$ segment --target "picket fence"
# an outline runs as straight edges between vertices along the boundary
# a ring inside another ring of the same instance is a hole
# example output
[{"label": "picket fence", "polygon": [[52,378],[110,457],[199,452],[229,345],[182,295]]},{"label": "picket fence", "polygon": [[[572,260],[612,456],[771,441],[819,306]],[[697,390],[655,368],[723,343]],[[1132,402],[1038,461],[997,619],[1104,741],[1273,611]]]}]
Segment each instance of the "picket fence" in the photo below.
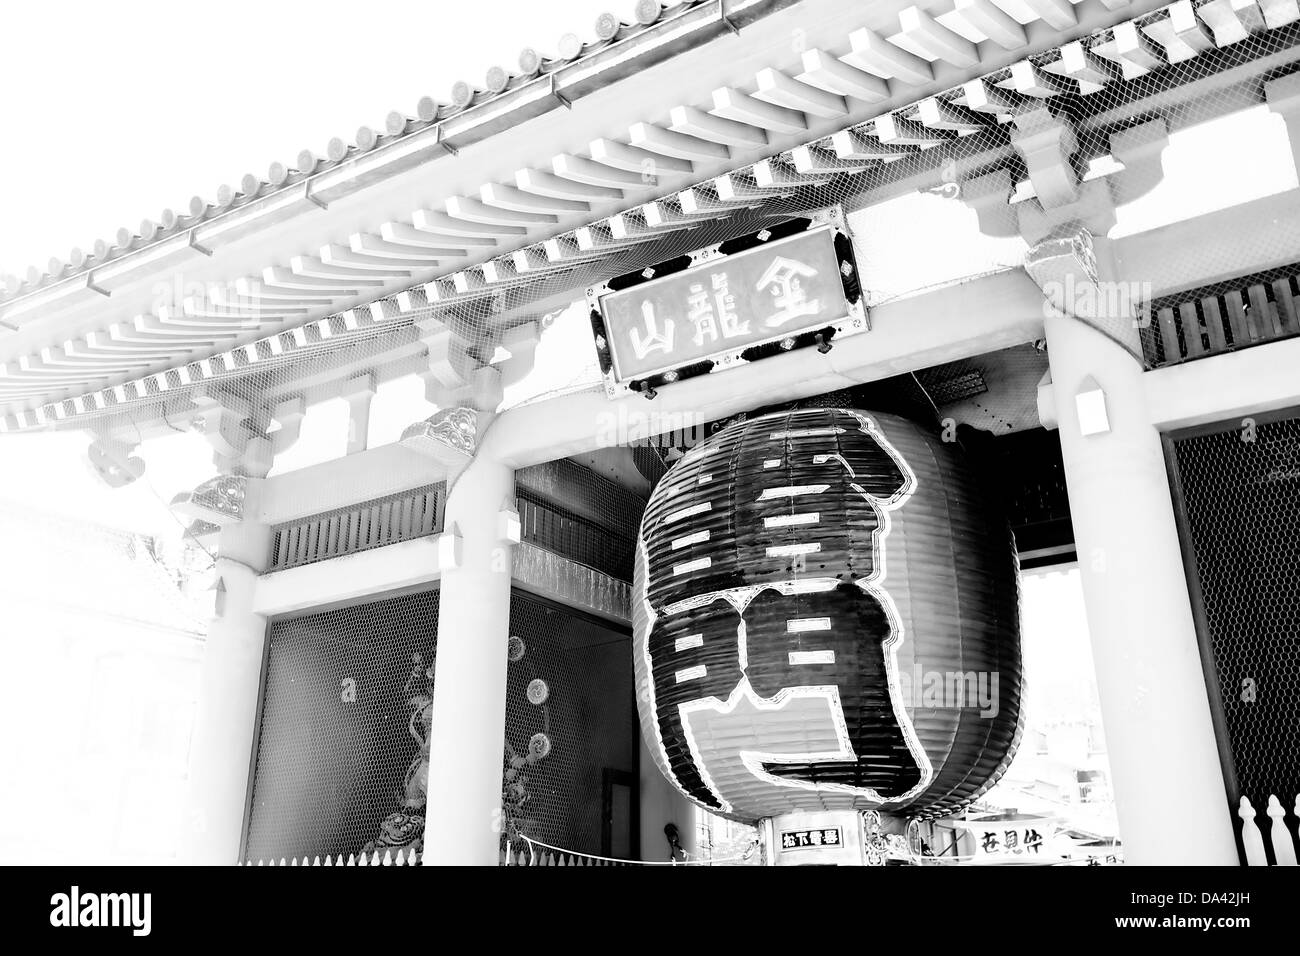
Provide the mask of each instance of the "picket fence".
[{"label": "picket fence", "polygon": [[[336,857],[306,856],[291,859],[244,861],[240,866],[413,866],[424,865],[424,856],[411,849],[400,850],[395,854],[389,849],[382,856],[376,851],[371,854],[349,854],[346,858],[341,854]],[[513,848],[503,849],[499,856],[499,866],[636,866],[636,861],[617,860],[578,853],[543,849],[531,850],[526,846],[521,849]]]},{"label": "picket fence", "polygon": [[557,852],[552,850],[541,850],[530,853],[526,848],[513,854],[502,853],[501,865],[508,866],[630,866],[637,865],[636,861],[619,860],[576,853]]},{"label": "picket fence", "polygon": [[350,854],[345,858],[341,853],[337,857],[305,856],[301,858],[261,860],[246,860],[238,865],[245,866],[414,866],[423,864],[423,856],[412,850],[400,850],[395,854],[389,849],[382,856],[376,851],[371,854]]},{"label": "picket fence", "polygon": [[[1265,813],[1271,820],[1268,830],[1267,839],[1272,848],[1276,866],[1296,866],[1298,851],[1297,842],[1286,822],[1286,810],[1276,795],[1270,795]],[[1269,866],[1265,843],[1266,837],[1257,822],[1257,813],[1247,796],[1241,796],[1238,814],[1242,821],[1241,836],[1248,866]],[[1292,817],[1300,822],[1300,794],[1296,795]]]}]

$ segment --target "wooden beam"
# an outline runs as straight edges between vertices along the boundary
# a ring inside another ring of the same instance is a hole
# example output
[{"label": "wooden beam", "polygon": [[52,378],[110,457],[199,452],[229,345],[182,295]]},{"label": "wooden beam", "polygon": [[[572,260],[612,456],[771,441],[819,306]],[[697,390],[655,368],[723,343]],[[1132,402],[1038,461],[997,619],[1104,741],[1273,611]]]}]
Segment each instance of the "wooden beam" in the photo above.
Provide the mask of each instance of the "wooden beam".
[{"label": "wooden beam", "polygon": [[837,95],[853,97],[868,103],[878,103],[887,100],[890,94],[887,82],[878,76],[858,68],[821,50],[804,51],[802,58],[803,72],[797,75],[798,81]]},{"label": "wooden beam", "polygon": [[849,111],[843,95],[833,93],[793,78],[777,69],[764,69],[757,74],[756,79],[758,89],[754,95],[758,99],[786,108],[822,118],[833,118],[843,116]]},{"label": "wooden beam", "polygon": [[840,58],[849,65],[887,79],[897,79],[901,82],[913,85],[925,84],[933,81],[933,70],[929,62],[896,46],[870,29],[863,28],[853,32],[850,36],[851,51]]},{"label": "wooden beam", "polygon": [[670,111],[670,127],[673,131],[727,146],[753,147],[767,145],[767,135],[764,129],[751,125],[708,113],[693,107],[676,107]]}]

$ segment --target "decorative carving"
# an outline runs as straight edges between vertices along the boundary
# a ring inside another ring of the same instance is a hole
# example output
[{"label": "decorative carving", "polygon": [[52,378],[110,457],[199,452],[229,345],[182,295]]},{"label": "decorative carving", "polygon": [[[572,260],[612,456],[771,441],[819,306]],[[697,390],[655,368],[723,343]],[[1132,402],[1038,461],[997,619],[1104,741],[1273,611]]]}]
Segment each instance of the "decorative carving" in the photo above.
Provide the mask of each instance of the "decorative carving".
[{"label": "decorative carving", "polygon": [[201,541],[217,534],[220,530],[220,526],[201,519],[197,519],[188,526],[186,533],[192,540]]},{"label": "decorative carving", "polygon": [[400,441],[423,452],[442,457],[437,451],[429,450],[430,444],[440,450],[449,450],[467,458],[472,457],[477,447],[478,417],[474,409],[465,406],[440,410],[427,419],[409,426],[402,434]]},{"label": "decorative carving", "polygon": [[[427,807],[436,659],[426,664],[423,655],[417,652],[412,655],[412,667],[404,689],[410,714],[407,731],[416,744],[416,752],[407,769],[396,797],[399,805],[380,822],[378,835],[364,845],[362,852],[368,854],[410,849],[423,853]],[[527,834],[535,836],[537,821],[528,816],[529,776],[552,751],[552,742],[545,732],[532,734],[522,753],[511,742],[508,736],[504,739],[501,795],[502,831],[508,840]],[[544,696],[539,700],[534,699],[533,685],[547,686],[540,678],[533,677],[527,695],[530,703],[542,709],[542,724],[549,728],[551,719]],[[528,649],[521,638],[511,635],[508,646],[510,663],[515,664],[525,659]]]},{"label": "decorative carving", "polygon": [[[1076,282],[1095,284],[1098,280],[1097,260],[1092,233],[1086,227],[1078,226],[1040,241],[1026,252],[1025,267],[1032,279],[1051,297],[1051,290],[1057,285],[1064,285],[1064,279],[1068,275]],[[1062,305],[1054,300],[1053,304],[1068,312]]]},{"label": "decorative carving", "polygon": [[220,526],[242,520],[244,516],[244,506],[247,490],[247,478],[237,475],[219,475],[202,483],[191,492],[178,494],[171,503],[172,509],[200,521]]},{"label": "decorative carving", "polygon": [[90,467],[97,477],[111,488],[120,488],[137,480],[145,471],[144,459],[131,455],[138,447],[138,442],[119,441],[106,438],[98,438],[87,449],[87,459]]},{"label": "decorative carving", "polygon": [[1083,322],[1112,339],[1130,352],[1136,360],[1143,360],[1136,331],[1150,316],[1150,290],[1144,284],[1112,278],[1110,273],[1102,280],[1092,230],[1077,222],[1068,227],[1062,227],[1030,247],[1025,258],[1025,270],[1040,288],[1052,310]]},{"label": "decorative carving", "polygon": [[[888,860],[909,860],[911,856],[907,840],[903,835],[886,832],[884,822],[880,813],[874,810],[863,811],[863,853],[865,866],[885,866]],[[914,821],[910,821],[907,829],[911,830]]]},{"label": "decorative carving", "polygon": [[[417,745],[417,752],[405,772],[399,797],[400,807],[386,816],[380,825],[380,834],[363,846],[364,853],[410,848],[422,852],[426,811],[435,666],[431,662],[426,668],[422,654],[412,654],[412,669],[404,689],[409,696],[407,707],[412,712],[408,722],[408,732]],[[422,675],[423,687],[417,690]]]}]

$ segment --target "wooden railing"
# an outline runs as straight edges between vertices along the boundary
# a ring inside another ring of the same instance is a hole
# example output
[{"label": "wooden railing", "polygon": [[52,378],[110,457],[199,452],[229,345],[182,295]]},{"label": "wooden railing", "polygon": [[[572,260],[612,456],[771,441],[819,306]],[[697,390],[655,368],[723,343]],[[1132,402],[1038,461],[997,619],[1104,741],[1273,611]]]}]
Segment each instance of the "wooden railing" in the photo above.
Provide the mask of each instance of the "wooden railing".
[{"label": "wooden railing", "polygon": [[[1277,796],[1270,794],[1264,814],[1270,819],[1265,832],[1260,826],[1257,813],[1247,796],[1242,796],[1239,804],[1238,815],[1242,821],[1241,838],[1248,866],[1297,866],[1298,837],[1294,836],[1286,821],[1287,811]],[[1295,798],[1291,815],[1292,821],[1300,821],[1300,793]],[[1274,862],[1269,862],[1269,848]]]},{"label": "wooden railing", "polygon": [[1150,304],[1150,323],[1142,331],[1143,348],[1149,367],[1170,365],[1300,334],[1300,293],[1297,289],[1300,264],[1159,298]]},{"label": "wooden railing", "polygon": [[267,571],[278,571],[438,533],[442,530],[446,486],[437,484],[315,515],[299,521],[278,526],[274,529],[272,557]]}]

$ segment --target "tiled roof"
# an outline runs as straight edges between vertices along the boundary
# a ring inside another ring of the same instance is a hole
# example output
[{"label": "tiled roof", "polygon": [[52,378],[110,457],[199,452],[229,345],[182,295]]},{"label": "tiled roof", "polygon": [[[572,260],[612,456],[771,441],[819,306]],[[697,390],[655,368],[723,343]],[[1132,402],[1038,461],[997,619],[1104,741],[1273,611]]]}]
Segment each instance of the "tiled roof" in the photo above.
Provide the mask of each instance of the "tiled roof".
[{"label": "tiled roof", "polygon": [[388,114],[383,131],[361,126],[349,142],[339,136],[329,140],[322,154],[305,148],[290,162],[272,162],[263,178],[249,172],[236,185],[222,184],[210,200],[196,194],[182,211],[165,209],[157,219],[145,218],[136,227],[122,226],[110,240],[98,239],[89,251],[74,247],[66,260],[51,258],[43,268],[32,264],[24,276],[7,275],[0,279],[0,303],[25,295],[161,241],[246,204],[292,186],[376,148],[388,144],[490,100],[700,4],[706,0],[678,0],[664,4],[656,0],[637,0],[631,21],[621,21],[612,13],[601,13],[594,25],[595,40],[585,41],[572,32],[559,38],[556,55],[548,56],[530,47],[521,51],[514,72],[499,66],[490,67],[481,86],[462,80],[453,84],[448,103],[426,96],[419,100],[412,115],[395,110]]}]

